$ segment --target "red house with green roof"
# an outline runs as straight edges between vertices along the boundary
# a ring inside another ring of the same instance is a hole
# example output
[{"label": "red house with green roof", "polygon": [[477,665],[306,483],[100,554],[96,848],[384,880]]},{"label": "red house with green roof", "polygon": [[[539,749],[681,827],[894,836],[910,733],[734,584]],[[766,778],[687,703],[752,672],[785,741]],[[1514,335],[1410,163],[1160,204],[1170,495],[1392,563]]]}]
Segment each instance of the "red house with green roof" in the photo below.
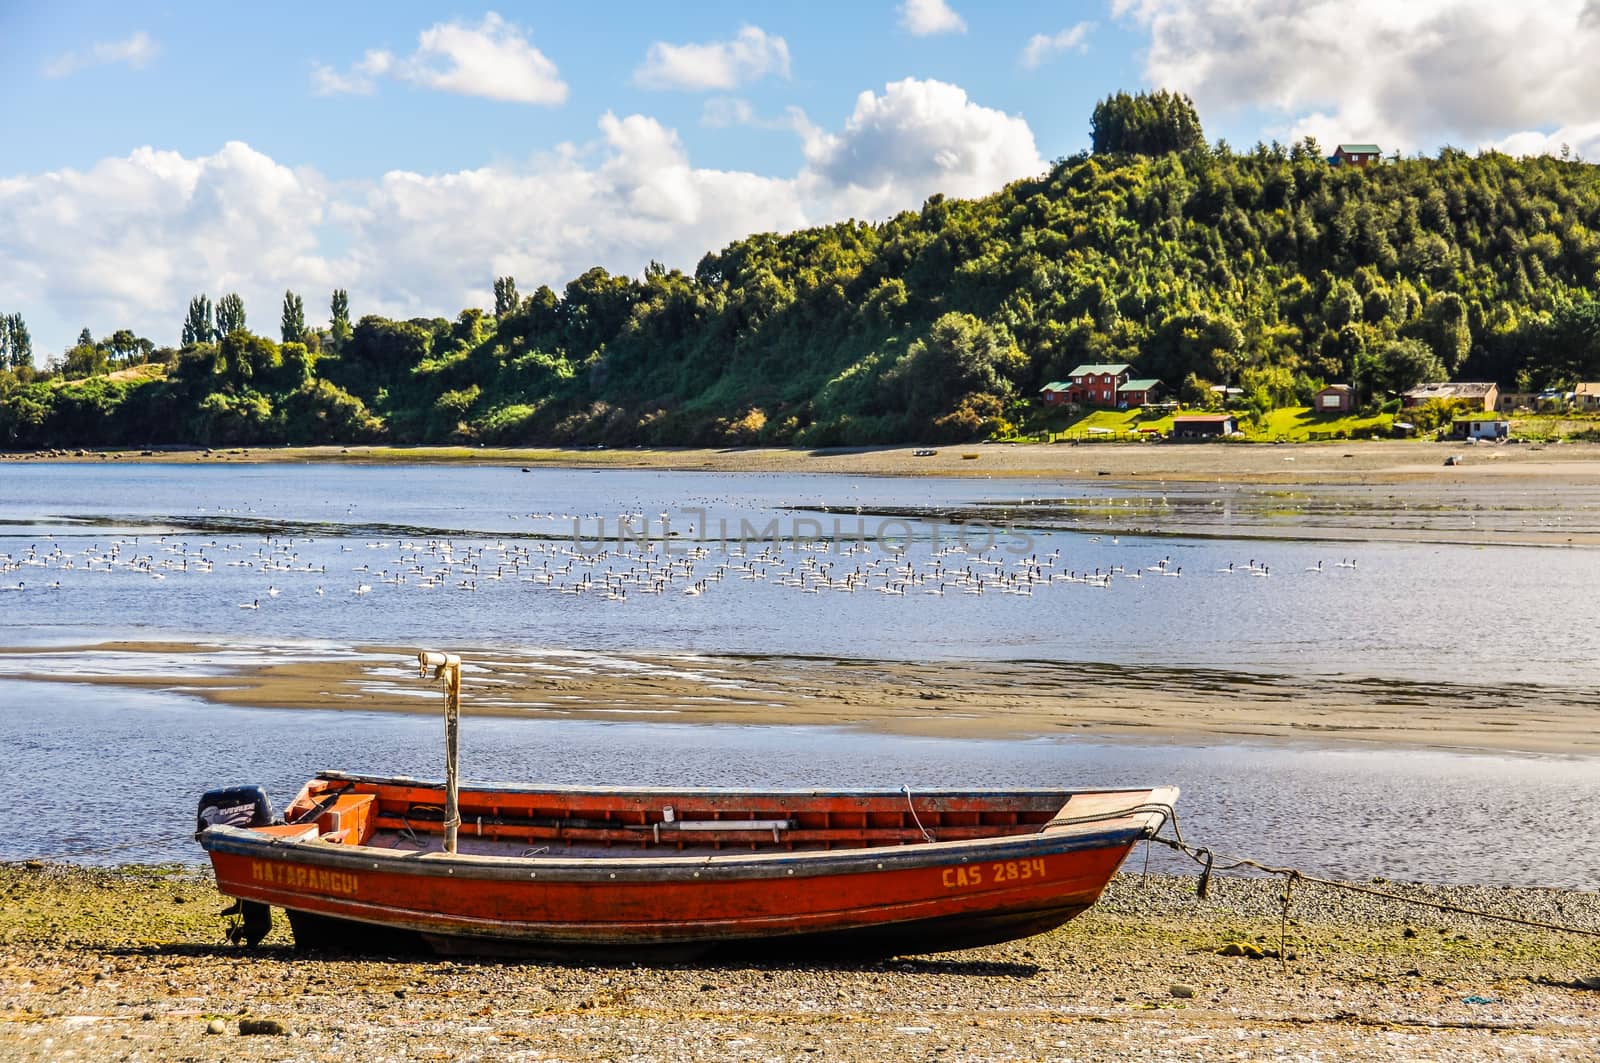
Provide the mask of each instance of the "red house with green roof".
[{"label": "red house with green roof", "polygon": [[1162,386],[1161,381],[1155,378],[1128,379],[1116,389],[1117,404],[1119,408],[1136,408],[1157,401],[1158,393]]},{"label": "red house with green roof", "polygon": [[1118,404],[1117,389],[1128,381],[1131,375],[1131,366],[1124,363],[1080,364],[1069,373],[1066,391],[1066,401],[1088,405],[1106,407],[1114,407]]},{"label": "red house with green roof", "polygon": [[1339,144],[1333,156],[1327,159],[1331,166],[1350,165],[1363,167],[1379,162],[1381,153],[1377,144]]},{"label": "red house with green roof", "polygon": [[1131,379],[1132,367],[1124,363],[1083,364],[1072,370],[1067,380],[1047,383],[1039,392],[1042,403],[1055,405],[1072,403],[1108,408],[1129,408],[1141,406],[1156,400],[1156,394],[1162,385],[1158,379]]}]

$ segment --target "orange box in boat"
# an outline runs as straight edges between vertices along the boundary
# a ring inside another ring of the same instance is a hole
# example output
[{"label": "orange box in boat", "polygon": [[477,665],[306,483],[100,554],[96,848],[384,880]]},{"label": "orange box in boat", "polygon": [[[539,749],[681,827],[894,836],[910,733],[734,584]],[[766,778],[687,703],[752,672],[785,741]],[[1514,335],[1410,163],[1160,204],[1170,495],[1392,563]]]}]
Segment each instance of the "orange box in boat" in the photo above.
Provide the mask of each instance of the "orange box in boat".
[{"label": "orange box in boat", "polygon": [[438,782],[323,772],[306,785],[286,809],[287,823],[227,826],[211,793],[202,802],[200,842],[211,855],[220,891],[249,904],[285,908],[299,945],[342,945],[375,952],[422,944],[442,952],[679,959],[722,947],[826,951],[830,955],[925,953],[1009,940],[1058,927],[1094,903],[1136,842],[1153,836],[1172,814],[1178,789],[965,791],[961,790],[745,791],[463,785],[457,853],[443,851],[445,787]]}]

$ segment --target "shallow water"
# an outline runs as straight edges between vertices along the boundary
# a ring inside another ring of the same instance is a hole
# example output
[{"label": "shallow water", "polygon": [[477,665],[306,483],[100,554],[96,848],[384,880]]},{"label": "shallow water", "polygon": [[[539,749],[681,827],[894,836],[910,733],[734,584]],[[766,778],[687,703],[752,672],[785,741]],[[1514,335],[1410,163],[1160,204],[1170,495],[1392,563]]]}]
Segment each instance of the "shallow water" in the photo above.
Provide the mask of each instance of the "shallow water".
[{"label": "shallow water", "polygon": [[[468,778],[582,784],[766,787],[863,786],[895,788],[1057,786],[1093,788],[1175,783],[1184,788],[1179,807],[1184,834],[1194,842],[1319,874],[1347,877],[1591,888],[1600,877],[1600,856],[1580,811],[1600,802],[1600,774],[1589,761],[1445,753],[1271,746],[1117,743],[1068,738],[984,740],[890,737],[820,728],[657,725],[468,717],[462,725],[462,770]],[[202,862],[203,855],[189,834],[199,793],[218,785],[259,782],[280,807],[312,773],[323,768],[436,777],[441,773],[442,722],[427,716],[220,708],[168,693],[18,683],[9,688],[20,697],[0,719],[0,747],[8,750],[8,772],[28,785],[0,787],[0,860],[48,856],[93,863],[166,860]],[[1188,869],[1163,849],[1153,851],[1153,868]]]},{"label": "shallow water", "polygon": [[[1354,545],[1093,534],[1094,525],[1024,529],[1018,499],[1060,500],[1061,483],[666,472],[324,466],[7,466],[0,498],[0,555],[34,563],[0,574],[0,601],[0,645],[70,643],[111,638],[227,638],[254,645],[290,637],[342,644],[440,642],[625,652],[799,654],[886,659],[1040,659],[1503,684],[1588,684],[1600,640],[1600,555],[1592,550],[1392,543]],[[1053,559],[1055,575],[1127,569],[1108,589],[1058,580],[1027,596],[914,586],[906,595],[802,591],[775,581],[805,563],[830,566],[835,578],[890,557],[889,546],[926,574],[935,552],[964,538],[973,549],[943,558],[947,573],[970,567],[986,543],[993,576],[1017,572],[1024,558]],[[496,581],[510,550],[572,550],[577,529],[585,559],[543,553],[572,569],[560,582],[637,570],[645,556],[667,563],[701,540],[694,581],[767,550],[761,581],[734,574],[689,597],[682,579],[657,596],[567,596],[513,573]],[[479,565],[469,591],[459,567],[434,588],[385,581],[407,567],[438,566],[440,542]],[[877,510],[988,512],[993,521],[960,525],[871,515]],[[150,572],[84,567],[115,548],[122,559],[147,558]],[[629,513],[648,541],[617,544],[617,515]],[[1107,507],[1135,498],[1091,485],[1073,492]],[[292,563],[293,570],[261,568],[263,556]],[[202,556],[216,563],[208,573],[191,563]],[[854,535],[868,544],[849,554]]]},{"label": "shallow water", "polygon": [[[1097,531],[1095,512],[1138,500],[1111,487],[1072,488],[1088,510],[1061,509],[1061,483],[605,471],[322,466],[6,466],[0,489],[0,644],[46,651],[6,663],[10,675],[68,669],[47,647],[112,640],[201,641],[217,648],[186,660],[207,673],[288,655],[330,658],[361,644],[492,647],[585,654],[738,654],[912,660],[1046,661],[1470,685],[1515,694],[1526,683],[1590,690],[1600,622],[1600,554],[1578,549],[1239,541]],[[619,784],[960,786],[1181,784],[1186,829],[1199,842],[1324,874],[1594,887],[1600,864],[1586,812],[1600,795],[1593,761],[1293,745],[1120,743],[1056,737],[1022,741],[921,739],[792,727],[719,727],[471,718],[462,738],[465,772],[476,778]],[[282,802],[317,768],[436,775],[440,726],[430,716],[217,708],[176,693],[0,680],[0,746],[14,782],[0,787],[0,859],[52,854],[93,861],[199,858],[186,833],[198,792],[218,784],[258,780]],[[819,591],[782,584],[783,573],[829,565],[833,574],[909,563],[921,572],[964,535],[971,550],[945,555],[946,574],[976,565],[992,574],[984,595]],[[561,594],[557,587],[489,575],[520,551],[595,579],[675,562],[689,566],[662,595]],[[1052,573],[1123,570],[1108,588],[1051,580],[1027,596],[1003,593],[1003,575],[1047,562]],[[171,666],[142,654],[73,655],[71,671],[126,675]],[[431,588],[384,581],[403,567],[439,568],[444,557],[474,560]],[[649,541],[614,542],[618,513],[650,526]],[[1020,500],[1056,501],[1048,522],[1018,517]],[[906,514],[988,513],[964,528]],[[692,597],[682,589],[726,566],[725,578]],[[152,835],[163,841],[104,853],[104,846]],[[594,543],[602,517],[614,541]],[[574,525],[589,542],[575,552]]]}]

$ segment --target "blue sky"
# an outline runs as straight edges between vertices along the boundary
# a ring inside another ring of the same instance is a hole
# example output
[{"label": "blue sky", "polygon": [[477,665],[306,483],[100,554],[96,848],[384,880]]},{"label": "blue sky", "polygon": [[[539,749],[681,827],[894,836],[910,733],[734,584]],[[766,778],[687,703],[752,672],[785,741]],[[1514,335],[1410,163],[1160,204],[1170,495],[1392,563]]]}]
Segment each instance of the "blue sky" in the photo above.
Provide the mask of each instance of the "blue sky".
[{"label": "blue sky", "polygon": [[[704,127],[700,122],[704,99],[729,92],[653,90],[632,83],[653,42],[684,43],[725,40],[749,25],[786,41],[790,76],[763,76],[734,91],[771,118],[796,105],[822,126],[834,128],[850,114],[857,94],[905,78],[936,79],[961,86],[984,106],[1027,116],[1046,158],[1086,148],[1089,111],[1105,92],[1142,83],[1137,54],[1142,35],[1112,19],[1105,3],[958,4],[967,31],[915,36],[904,28],[897,4],[755,4],[699,1],[688,4],[613,3],[599,19],[577,4],[500,9],[498,13],[556,65],[570,92],[559,106],[532,105],[440,92],[402,81],[383,84],[369,95],[317,95],[312,74],[319,63],[346,71],[373,48],[404,54],[416,48],[419,32],[440,23],[479,24],[490,7],[456,8],[419,3],[301,6],[299,16],[268,5],[170,5],[158,10],[125,4],[19,6],[0,17],[9,60],[0,71],[0,93],[31,104],[8,117],[7,171],[85,167],[102,157],[150,144],[198,156],[236,138],[287,164],[312,163],[332,178],[359,178],[394,168],[428,171],[481,165],[591,138],[600,113],[646,113],[678,130],[698,165],[789,173],[801,162],[794,137]],[[137,68],[115,60],[52,78],[41,73],[61,56],[88,51],[96,41],[126,41],[142,31],[156,51]],[[1084,48],[1029,70],[1016,61],[1032,34],[1056,32],[1093,21]]]},{"label": "blue sky", "polygon": [[0,312],[23,312],[41,360],[66,348],[84,325],[100,336],[122,326],[173,344],[190,294],[240,291],[258,330],[272,334],[283,289],[302,291],[316,319],[332,286],[350,289],[354,313],[449,315],[486,302],[494,275],[511,272],[524,290],[562,283],[591,265],[634,274],[653,258],[690,270],[702,254],[749,233],[913,209],[929,194],[983,195],[1088,146],[1088,117],[1095,101],[1113,90],[1168,87],[1194,95],[1208,134],[1243,149],[1259,139],[1373,140],[1407,152],[1457,146],[1598,154],[1600,6],[1585,0],[1546,0],[1528,10],[1487,0],[1105,0],[991,3],[963,0],[763,4],[702,3],[449,7],[417,3],[241,5],[71,3],[0,6]]}]

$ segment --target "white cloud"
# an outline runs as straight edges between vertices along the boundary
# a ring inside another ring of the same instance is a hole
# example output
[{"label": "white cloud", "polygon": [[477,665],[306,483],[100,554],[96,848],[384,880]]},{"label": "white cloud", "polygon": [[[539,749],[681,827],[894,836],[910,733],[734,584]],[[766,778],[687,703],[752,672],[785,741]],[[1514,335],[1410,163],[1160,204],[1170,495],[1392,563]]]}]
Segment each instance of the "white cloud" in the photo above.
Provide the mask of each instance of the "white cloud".
[{"label": "white cloud", "polygon": [[702,106],[700,124],[712,128],[724,128],[755,125],[758,120],[754,108],[748,100],[736,97],[718,96],[707,99]]},{"label": "white cloud", "polygon": [[810,167],[831,185],[848,192],[853,212],[869,215],[906,205],[911,188],[957,196],[981,195],[1023,175],[1046,169],[1026,120],[973,103],[959,86],[932,80],[907,79],[889,84],[881,97],[869,91],[859,94],[855,108],[840,134],[814,134],[805,147]]},{"label": "white cloud", "polygon": [[790,72],[790,59],[787,44],[783,38],[747,25],[731,40],[697,44],[674,45],[663,42],[651,43],[645,62],[634,72],[633,83],[647,89],[699,91],[731,89],[772,74],[787,78]]},{"label": "white cloud", "polygon": [[62,78],[87,67],[125,63],[132,69],[142,69],[159,52],[159,47],[145,31],[137,31],[124,40],[96,43],[84,52],[71,52],[58,57],[43,68],[43,75],[49,78]]},{"label": "white cloud", "polygon": [[880,218],[918,206],[929,194],[979,195],[1046,169],[1024,120],[972,103],[958,86],[909,79],[860,96],[849,119],[833,133],[816,129],[798,110],[770,120],[730,105],[730,118],[787,127],[803,138],[805,161],[795,173],[775,176],[695,166],[677,132],[644,115],[602,115],[595,138],[516,163],[434,174],[398,171],[350,184],[331,184],[313,170],[291,168],[239,142],[199,158],[145,148],[91,167],[0,178],[0,261],[7,262],[7,311],[23,311],[41,352],[60,352],[85,324],[98,335],[126,326],[161,343],[175,343],[190,295],[240,292],[254,328],[274,335],[284,288],[302,293],[319,321],[331,288],[348,288],[355,314],[452,316],[464,306],[492,306],[491,277],[512,274],[525,291],[544,282],[558,288],[591,266],[637,275],[652,258],[690,270],[703,254],[756,231],[787,231],[849,217]]},{"label": "white cloud", "polygon": [[394,68],[394,59],[389,53],[379,50],[371,50],[347,73],[342,74],[332,67],[320,64],[314,64],[312,77],[314,91],[319,95],[335,95],[346,94],[369,95],[375,91],[376,79]]},{"label": "white cloud", "polygon": [[1565,153],[1591,162],[1600,161],[1600,121],[1591,121],[1560,127],[1548,132],[1533,130],[1519,132],[1484,145],[1514,156],[1545,155],[1559,156]]},{"label": "white cloud", "polygon": [[709,128],[724,128],[743,127],[764,130],[791,131],[806,140],[817,132],[803,110],[797,106],[788,106],[780,116],[768,118],[758,114],[748,100],[736,97],[717,96],[707,99],[702,106],[700,124]]},{"label": "white cloud", "polygon": [[551,105],[564,103],[568,90],[555,64],[529,42],[523,30],[490,11],[477,26],[461,22],[439,23],[419,33],[417,50],[403,59],[383,50],[370,50],[347,74],[322,64],[313,65],[312,88],[319,95],[372,93],[379,77],[396,78],[439,91],[510,102]]},{"label": "white cloud", "polygon": [[[322,222],[328,192],[316,174],[289,169],[240,142],[229,142],[213,155],[197,158],[144,147],[123,158],[108,158],[83,171],[64,169],[34,176],[0,179],[0,259],[20,266],[15,300],[45,313],[29,316],[40,355],[63,348],[79,326],[88,325],[99,335],[129,325],[159,342],[176,342],[186,300],[195,292],[242,292],[257,327],[270,332],[286,281],[309,286],[329,285],[337,268],[318,248],[317,227]],[[52,320],[59,335],[49,336]]]},{"label": "white cloud", "polygon": [[965,21],[943,0],[903,0],[901,7],[901,25],[915,36],[923,36],[954,32],[965,33],[967,27]]},{"label": "white cloud", "polygon": [[1035,69],[1058,54],[1072,50],[1087,51],[1086,38],[1095,25],[1091,22],[1080,22],[1053,35],[1035,34],[1030,38],[1022,53],[1021,62],[1028,69]]},{"label": "white cloud", "polygon": [[1277,131],[1291,138],[1310,133],[1325,143],[1377,140],[1386,150],[1431,150],[1448,141],[1466,148],[1562,126],[1580,126],[1593,120],[1594,101],[1600,98],[1600,66],[1591,61],[1600,45],[1600,6],[1592,0],[1545,0],[1528,6],[1495,0],[1307,0],[1114,0],[1113,14],[1148,30],[1150,41],[1145,73],[1151,84],[1192,94],[1204,118],[1231,110],[1265,110],[1281,124]]}]

